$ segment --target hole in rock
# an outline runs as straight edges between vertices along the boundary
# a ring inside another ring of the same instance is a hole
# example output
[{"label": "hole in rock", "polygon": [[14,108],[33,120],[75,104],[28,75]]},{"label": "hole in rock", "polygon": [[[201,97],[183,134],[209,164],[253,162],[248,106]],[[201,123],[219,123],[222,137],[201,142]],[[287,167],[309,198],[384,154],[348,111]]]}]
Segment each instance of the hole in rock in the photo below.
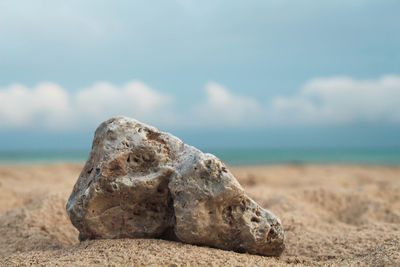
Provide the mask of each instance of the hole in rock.
[{"label": "hole in rock", "polygon": [[106,192],[111,193],[113,193],[113,190],[109,187],[107,187],[106,190]]},{"label": "hole in rock", "polygon": [[158,189],[157,187],[157,192],[159,193],[163,193],[164,192],[163,188],[159,187]]},{"label": "hole in rock", "polygon": [[274,229],[272,227],[269,232],[271,235],[274,235],[275,233]]},{"label": "hole in rock", "polygon": [[267,239],[268,240],[270,240],[276,238],[278,236],[274,229],[272,228],[271,228],[268,234]]},{"label": "hole in rock", "polygon": [[251,220],[253,222],[258,222],[256,223],[260,222],[260,219],[256,217],[252,217]]}]

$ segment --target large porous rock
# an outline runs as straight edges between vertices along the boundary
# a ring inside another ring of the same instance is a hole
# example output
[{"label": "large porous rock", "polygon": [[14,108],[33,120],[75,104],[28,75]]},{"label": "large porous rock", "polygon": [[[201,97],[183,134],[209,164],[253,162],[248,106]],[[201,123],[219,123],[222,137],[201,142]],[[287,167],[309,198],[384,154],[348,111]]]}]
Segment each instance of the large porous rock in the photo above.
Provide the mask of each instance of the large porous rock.
[{"label": "large porous rock", "polygon": [[219,159],[210,154],[205,154],[193,147],[185,144],[176,137],[159,131],[155,128],[126,117],[114,117],[100,125],[96,131],[90,156],[80,175],[67,204],[67,211],[73,224],[80,231],[80,239],[111,238],[164,238],[194,244],[264,255],[280,255],[284,248],[284,235],[280,220],[270,212],[262,208],[246,195],[242,187]]}]

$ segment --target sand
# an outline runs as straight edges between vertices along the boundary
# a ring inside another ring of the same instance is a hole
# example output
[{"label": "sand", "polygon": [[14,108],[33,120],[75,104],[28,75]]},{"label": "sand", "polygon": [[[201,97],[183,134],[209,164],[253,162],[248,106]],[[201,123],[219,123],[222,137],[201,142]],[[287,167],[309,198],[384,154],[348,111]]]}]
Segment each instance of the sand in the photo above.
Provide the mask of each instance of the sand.
[{"label": "sand", "polygon": [[304,165],[242,167],[230,168],[251,197],[281,218],[286,234],[286,249],[282,256],[277,258],[245,254],[163,240],[146,239],[94,240],[79,243],[77,232],[71,224],[65,212],[65,203],[83,165],[61,164],[21,166],[0,166],[0,266],[43,265],[84,266],[92,265],[169,266],[309,266],[400,266],[400,167],[364,166],[312,166]]}]

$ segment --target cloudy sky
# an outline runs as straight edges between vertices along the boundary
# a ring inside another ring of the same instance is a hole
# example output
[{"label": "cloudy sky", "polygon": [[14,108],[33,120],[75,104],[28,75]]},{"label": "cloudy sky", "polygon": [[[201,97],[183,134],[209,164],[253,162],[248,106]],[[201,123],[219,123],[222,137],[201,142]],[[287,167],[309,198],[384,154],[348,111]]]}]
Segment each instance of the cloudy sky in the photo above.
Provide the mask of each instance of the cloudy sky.
[{"label": "cloudy sky", "polygon": [[169,1],[17,1],[2,0],[0,4],[0,150],[50,148],[83,148],[88,146],[95,128],[102,121],[114,115],[127,115],[177,134],[185,141],[205,147],[399,147],[400,141],[400,1],[394,1],[291,1],[193,1],[189,0]]}]

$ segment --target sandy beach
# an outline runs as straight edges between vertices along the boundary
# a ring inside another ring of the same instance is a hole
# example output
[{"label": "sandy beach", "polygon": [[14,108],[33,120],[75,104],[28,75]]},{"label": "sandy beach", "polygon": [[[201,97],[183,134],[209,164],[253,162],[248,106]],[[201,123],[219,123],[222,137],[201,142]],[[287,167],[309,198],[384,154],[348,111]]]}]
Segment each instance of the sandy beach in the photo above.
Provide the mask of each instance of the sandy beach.
[{"label": "sandy beach", "polygon": [[400,167],[327,165],[323,166],[295,165],[243,167],[230,168],[250,196],[264,207],[270,210],[281,218],[286,235],[286,251],[278,258],[245,254],[163,240],[146,239],[95,240],[79,243],[77,231],[71,224],[65,210],[65,204],[82,167],[78,164],[54,164],[50,165],[26,165],[0,166],[0,266],[40,265],[85,266],[91,265],[186,266],[328,266],[400,266]]}]

